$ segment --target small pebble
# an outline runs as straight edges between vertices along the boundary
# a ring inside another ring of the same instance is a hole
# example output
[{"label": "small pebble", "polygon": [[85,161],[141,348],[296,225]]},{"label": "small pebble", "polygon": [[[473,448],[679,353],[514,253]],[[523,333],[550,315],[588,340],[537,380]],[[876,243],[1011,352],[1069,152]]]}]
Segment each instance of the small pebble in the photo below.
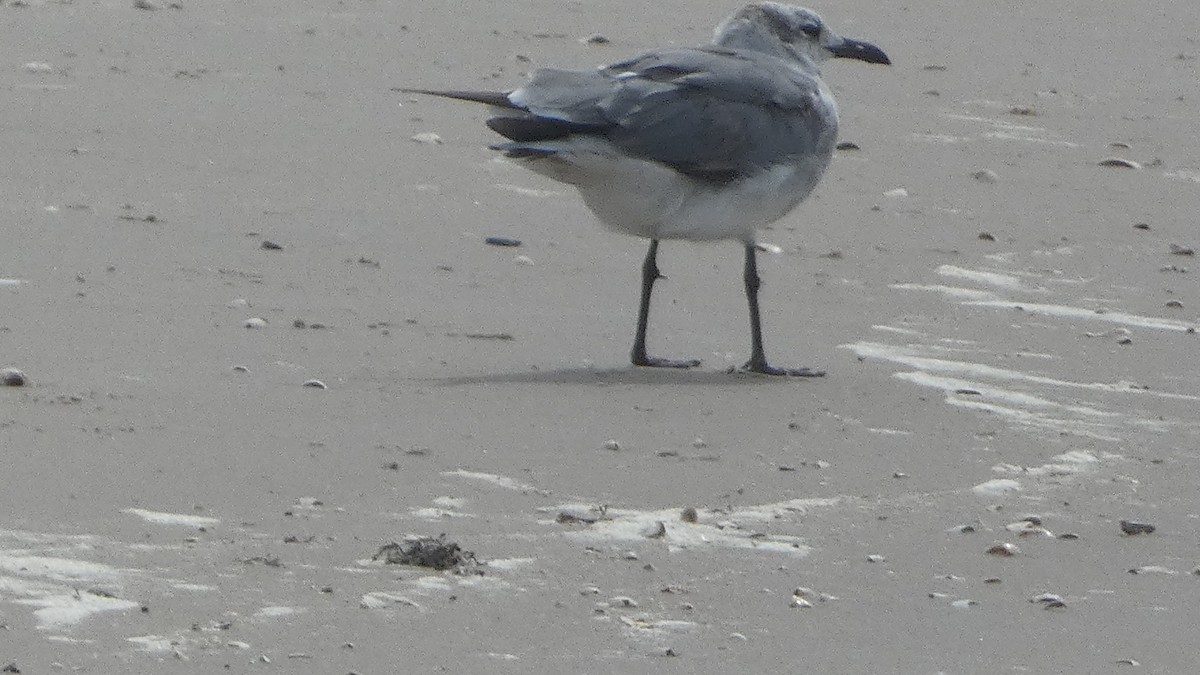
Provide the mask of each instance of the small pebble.
[{"label": "small pebble", "polygon": [[1046,609],[1063,609],[1067,607],[1066,603],[1059,595],[1051,593],[1042,593],[1030,599],[1031,603],[1041,604]]},{"label": "small pebble", "polygon": [[842,141],[837,144],[836,148],[837,150],[848,151],[860,150],[860,146],[854,142],[848,141]]},{"label": "small pebble", "polygon": [[1030,520],[1022,520],[1017,522],[1006,524],[1005,529],[1016,534],[1021,537],[1027,537],[1037,535],[1051,537],[1054,535],[1040,525]]},{"label": "small pebble", "polygon": [[794,608],[810,608],[814,606],[810,599],[816,594],[812,589],[805,587],[797,587],[793,592],[790,606]]},{"label": "small pebble", "polygon": [[694,524],[698,522],[698,511],[693,507],[686,507],[681,511],[680,520],[687,523]]},{"label": "small pebble", "polygon": [[999,180],[998,176],[993,170],[984,169],[972,173],[973,178],[980,182],[987,183],[995,183]]},{"label": "small pebble", "polygon": [[1136,223],[1131,226],[1135,229],[1144,230],[1150,230],[1150,224],[1142,222],[1140,223]]},{"label": "small pebble", "polygon": [[16,368],[5,368],[0,370],[0,385],[12,387],[18,387],[25,386],[28,381],[24,373]]},{"label": "small pebble", "polygon": [[1187,256],[1194,256],[1195,254],[1194,248],[1175,244],[1169,244],[1169,252],[1174,255]]},{"label": "small pebble", "polygon": [[264,240],[261,244],[261,248],[267,250],[283,250],[284,247],[282,245],[270,240]]},{"label": "small pebble", "polygon": [[613,439],[608,439],[610,440],[605,441],[602,447],[607,450],[614,451],[620,451],[621,449],[619,442]]},{"label": "small pebble", "polygon": [[902,187],[898,187],[884,192],[883,196],[890,198],[901,198],[908,197],[909,195],[908,191]]},{"label": "small pebble", "polygon": [[973,600],[969,599],[961,599],[952,602],[951,606],[957,609],[967,609],[971,607],[979,604],[978,601]]},{"label": "small pebble", "polygon": [[411,137],[411,140],[418,143],[430,145],[439,145],[443,143],[443,139],[438,134],[431,132],[425,132],[416,134]]},{"label": "small pebble", "polygon": [[611,39],[599,33],[588,36],[581,41],[586,44],[601,45],[609,44]]},{"label": "small pebble", "polygon": [[1142,165],[1137,162],[1123,158],[1117,157],[1109,157],[1098,162],[1098,165],[1104,167],[1122,168],[1135,169],[1141,169]]},{"label": "small pebble", "polygon": [[485,243],[492,246],[509,247],[518,247],[522,244],[521,240],[512,238],[493,236],[485,237]]},{"label": "small pebble", "polygon": [[311,379],[304,381],[302,386],[311,388],[324,389],[328,389],[328,387],[325,383],[318,379]]},{"label": "small pebble", "polygon": [[1119,524],[1122,532],[1127,535],[1137,535],[1153,533],[1156,529],[1155,525],[1139,522],[1126,520],[1122,520]]},{"label": "small pebble", "polygon": [[883,555],[875,554],[871,554],[866,557],[867,562],[874,563],[880,563],[886,560]]},{"label": "small pebble", "polygon": [[980,232],[976,237],[980,240],[992,242],[996,241],[996,237],[990,233],[986,232]]},{"label": "small pebble", "polygon": [[1016,480],[1012,479],[993,479],[977,485],[972,488],[972,492],[981,496],[993,497],[1006,495],[1021,491],[1020,483]]},{"label": "small pebble", "polygon": [[1176,575],[1176,571],[1166,567],[1155,565],[1147,565],[1129,569],[1127,573],[1138,575],[1153,574]]},{"label": "small pebble", "polygon": [[617,596],[610,599],[609,604],[615,607],[632,608],[636,608],[639,606],[637,602],[631,598],[626,596]]},{"label": "small pebble", "polygon": [[987,549],[988,554],[1000,557],[1012,557],[1018,555],[1020,552],[1017,546],[1006,542],[1004,543],[998,543]]},{"label": "small pebble", "polygon": [[531,266],[536,265],[532,258],[524,255],[519,255],[514,258],[514,262],[519,265],[527,266]]},{"label": "small pebble", "polygon": [[667,532],[665,525],[662,521],[657,521],[656,523],[647,527],[641,532],[642,536],[653,539],[658,538],[662,538],[666,536]]},{"label": "small pebble", "polygon": [[267,327],[267,322],[264,318],[254,317],[246,320],[243,325],[246,329],[261,329]]}]

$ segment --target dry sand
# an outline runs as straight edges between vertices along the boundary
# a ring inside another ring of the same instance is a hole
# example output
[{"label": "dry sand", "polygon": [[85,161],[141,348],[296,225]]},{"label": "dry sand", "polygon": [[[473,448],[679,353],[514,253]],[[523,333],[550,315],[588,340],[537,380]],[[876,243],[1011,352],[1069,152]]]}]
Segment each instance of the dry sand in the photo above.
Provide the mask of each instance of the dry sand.
[{"label": "dry sand", "polygon": [[[0,5],[0,365],[24,370],[28,386],[0,389],[0,660],[26,673],[743,672],[1193,672],[1200,556],[1196,259],[1176,247],[1200,247],[1197,3],[845,2],[816,7],[837,31],[882,45],[895,67],[832,62],[824,70],[843,107],[843,137],[862,149],[841,153],[812,200],[761,237],[784,251],[763,261],[767,355],[780,365],[826,367],[826,379],[794,381],[725,374],[749,349],[737,246],[665,244],[650,340],[655,354],[705,359],[697,372],[638,371],[627,366],[643,242],[602,231],[571,191],[493,158],[480,109],[396,93],[395,86],[511,87],[536,65],[592,66],[665,44],[698,44],[734,2],[586,3],[193,2],[149,12],[118,0]],[[439,532],[477,554],[483,574],[460,575],[370,562],[385,542]],[[1153,535],[1123,536],[1122,518],[1155,524]],[[484,245],[491,234],[522,239],[518,250]],[[1097,166],[1110,155],[1140,162],[1140,170]],[[561,511],[604,518],[592,524],[555,522]],[[1004,541],[1020,548],[1011,558],[986,553]],[[1063,608],[1030,601],[1043,592],[1061,596]],[[411,136],[436,132],[444,144],[414,143]],[[610,44],[580,42],[598,31]]]}]

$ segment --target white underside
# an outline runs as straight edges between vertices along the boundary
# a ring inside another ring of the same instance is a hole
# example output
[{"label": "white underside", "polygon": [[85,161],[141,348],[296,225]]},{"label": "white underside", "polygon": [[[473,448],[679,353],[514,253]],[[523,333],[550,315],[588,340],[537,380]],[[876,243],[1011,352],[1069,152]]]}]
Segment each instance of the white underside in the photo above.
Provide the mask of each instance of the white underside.
[{"label": "white underside", "polygon": [[536,143],[528,146],[555,151],[553,156],[519,160],[526,168],[577,188],[586,204],[607,227],[616,231],[652,239],[718,240],[731,238],[752,244],[756,230],[781,218],[797,206],[814,188],[829,164],[833,147],[811,154],[796,163],[775,165],[749,177],[726,184],[717,184],[688,177],[663,164],[629,157],[602,138],[577,136],[561,140]]}]

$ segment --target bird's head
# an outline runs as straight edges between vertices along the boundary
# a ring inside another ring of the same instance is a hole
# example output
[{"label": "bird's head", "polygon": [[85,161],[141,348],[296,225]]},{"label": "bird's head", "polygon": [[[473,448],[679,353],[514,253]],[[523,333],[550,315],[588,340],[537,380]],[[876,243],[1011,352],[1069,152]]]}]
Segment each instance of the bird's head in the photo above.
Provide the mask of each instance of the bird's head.
[{"label": "bird's head", "polygon": [[713,43],[730,48],[751,49],[783,56],[804,57],[815,65],[835,57],[856,59],[871,63],[889,65],[891,61],[880,48],[868,42],[841,37],[829,29],[818,15],[810,9],[773,2],[757,2],[744,7],[716,28]]}]

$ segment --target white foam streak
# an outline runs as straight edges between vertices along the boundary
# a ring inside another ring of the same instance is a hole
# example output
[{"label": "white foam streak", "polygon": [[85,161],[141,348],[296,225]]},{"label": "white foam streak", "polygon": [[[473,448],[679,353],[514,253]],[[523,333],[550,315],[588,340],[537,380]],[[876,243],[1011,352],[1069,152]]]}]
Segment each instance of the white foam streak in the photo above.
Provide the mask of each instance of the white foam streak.
[{"label": "white foam streak", "polygon": [[1142,328],[1169,330],[1185,332],[1196,327],[1195,323],[1187,322],[1171,319],[1130,314],[1122,312],[1098,312],[1084,308],[1061,305],[1021,302],[991,299],[978,299],[962,303],[967,305],[1021,310],[1028,313],[1059,317],[1099,321]]},{"label": "white foam streak", "polygon": [[1025,287],[1019,278],[1011,275],[999,273],[968,269],[951,265],[942,265],[937,268],[937,273],[943,276],[963,279],[986,285],[1012,290],[1032,290]]},{"label": "white foam streak", "polygon": [[161,525],[177,525],[197,528],[214,526],[220,523],[220,519],[192,515],[150,511],[137,508],[126,508],[122,512],[137,516],[148,522]]}]

